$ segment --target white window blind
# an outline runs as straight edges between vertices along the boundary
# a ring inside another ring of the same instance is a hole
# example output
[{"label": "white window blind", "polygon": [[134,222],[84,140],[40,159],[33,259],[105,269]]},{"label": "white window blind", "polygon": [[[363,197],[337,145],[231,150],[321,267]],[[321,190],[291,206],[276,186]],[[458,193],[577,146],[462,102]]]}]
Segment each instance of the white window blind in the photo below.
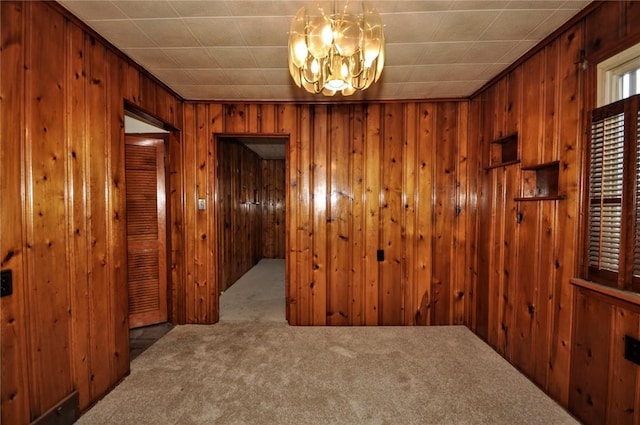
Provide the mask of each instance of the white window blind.
[{"label": "white window blind", "polygon": [[591,141],[589,153],[589,216],[587,234],[588,245],[587,250],[588,278],[606,284],[629,290],[640,292],[640,149],[638,149],[638,128],[640,128],[640,95],[636,95],[593,110],[591,122]]},{"label": "white window blind", "polygon": [[589,266],[598,270],[606,270],[617,273],[619,268],[619,257],[621,233],[623,170],[624,132],[624,112],[592,122],[590,189],[590,208],[589,212],[590,220],[589,243]]}]

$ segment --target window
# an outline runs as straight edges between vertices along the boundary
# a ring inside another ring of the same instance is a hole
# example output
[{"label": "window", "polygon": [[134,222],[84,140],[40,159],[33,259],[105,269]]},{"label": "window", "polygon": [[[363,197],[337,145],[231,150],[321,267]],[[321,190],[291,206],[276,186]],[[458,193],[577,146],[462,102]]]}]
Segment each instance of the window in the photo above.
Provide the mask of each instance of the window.
[{"label": "window", "polygon": [[640,287],[640,152],[637,141],[638,128],[640,124],[640,95],[635,95],[594,110],[592,116],[590,153],[589,194],[588,268],[589,279],[623,289],[638,291]]},{"label": "window", "polygon": [[615,87],[616,92],[617,90],[618,99],[623,99],[631,96],[640,93],[640,86],[638,83],[640,79],[640,69],[637,69],[637,67],[635,64],[632,70],[615,76],[615,80],[613,80],[617,82],[617,87]]},{"label": "window", "polygon": [[640,44],[628,49],[598,64],[597,68],[598,76],[598,106],[602,106],[640,93]]}]

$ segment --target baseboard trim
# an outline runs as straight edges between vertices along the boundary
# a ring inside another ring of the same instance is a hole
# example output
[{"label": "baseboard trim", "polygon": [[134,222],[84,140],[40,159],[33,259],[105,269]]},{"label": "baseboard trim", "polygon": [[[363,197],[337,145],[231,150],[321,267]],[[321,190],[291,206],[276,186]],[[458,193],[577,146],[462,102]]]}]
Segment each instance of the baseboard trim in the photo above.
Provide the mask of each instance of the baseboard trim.
[{"label": "baseboard trim", "polygon": [[74,391],[57,404],[31,423],[31,425],[70,425],[77,421],[79,414],[79,397],[77,391]]}]

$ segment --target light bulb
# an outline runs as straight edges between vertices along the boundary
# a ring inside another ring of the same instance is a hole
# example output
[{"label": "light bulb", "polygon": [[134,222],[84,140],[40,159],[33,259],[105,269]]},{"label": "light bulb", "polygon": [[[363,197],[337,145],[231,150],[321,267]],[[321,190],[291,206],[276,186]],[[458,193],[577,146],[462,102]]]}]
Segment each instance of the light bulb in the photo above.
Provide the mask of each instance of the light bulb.
[{"label": "light bulb", "polygon": [[299,64],[300,63],[304,63],[305,60],[308,54],[308,48],[303,38],[296,43],[294,47],[294,51],[295,57]]},{"label": "light bulb", "polygon": [[326,24],[322,30],[321,36],[323,42],[326,46],[330,46],[333,42],[333,32],[331,26],[332,25]]},{"label": "light bulb", "polygon": [[312,62],[311,63],[311,71],[313,74],[317,74],[319,71],[320,66],[319,65],[318,61],[314,58]]}]

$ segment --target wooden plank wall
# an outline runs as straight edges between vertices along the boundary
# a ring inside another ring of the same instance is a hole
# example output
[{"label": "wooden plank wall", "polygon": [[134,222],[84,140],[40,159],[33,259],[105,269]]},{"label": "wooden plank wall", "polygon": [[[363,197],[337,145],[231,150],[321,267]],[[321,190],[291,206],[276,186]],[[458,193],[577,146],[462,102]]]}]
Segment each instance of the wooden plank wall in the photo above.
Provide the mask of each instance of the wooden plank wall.
[{"label": "wooden plank wall", "polygon": [[2,378],[1,387],[1,423],[28,424],[77,388],[82,410],[102,396],[129,371],[129,341],[127,316],[124,166],[124,100],[128,101],[170,123],[179,125],[182,114],[180,100],[68,18],[60,6],[49,2],[18,2],[0,2],[2,55],[0,87],[2,122],[0,182],[2,205],[0,240],[2,268],[13,270],[13,295],[1,299]]},{"label": "wooden plank wall", "polygon": [[[476,244],[477,273],[471,284],[476,297],[466,313],[466,324],[527,376],[586,423],[632,423],[640,408],[637,374],[621,356],[621,336],[625,329],[638,336],[637,308],[617,305],[583,288],[577,294],[569,278],[581,275],[582,260],[581,206],[584,190],[584,160],[589,111],[596,105],[596,63],[640,41],[640,28],[634,24],[640,17],[640,4],[631,1],[599,2],[589,14],[551,40],[537,52],[471,99],[469,126],[470,143],[482,145],[478,168],[478,236]],[[556,160],[560,162],[559,187],[565,199],[519,202],[513,200],[522,194],[525,176],[520,168]],[[490,142],[515,132],[519,135],[519,164],[487,169],[493,149]]]},{"label": "wooden plank wall", "polygon": [[[184,128],[200,130],[185,132],[185,146],[212,145],[214,133],[279,134],[290,136],[286,172],[289,183],[286,191],[288,308],[289,322],[297,325],[460,324],[464,322],[465,308],[473,260],[468,254],[471,241],[466,235],[475,231],[473,201],[468,156],[475,149],[467,143],[466,128],[468,109],[467,102],[444,102],[361,105],[226,104],[186,103]],[[202,165],[203,170],[193,177],[186,173],[187,200],[192,187],[201,187],[213,173],[213,164],[204,157],[195,156],[193,163]],[[376,259],[377,249],[385,249],[385,260],[379,263]],[[219,249],[214,242],[208,249]]]},{"label": "wooden plank wall", "polygon": [[[638,366],[624,358],[624,335],[640,338],[640,306],[580,288],[577,292],[574,314],[575,327],[571,365],[569,408],[585,424],[632,424],[640,422],[640,379]],[[640,42],[640,29],[636,23],[640,20],[640,4],[632,1],[608,2],[597,9],[585,19],[584,55],[587,62],[594,65],[587,68],[584,110],[588,112],[596,106],[596,64]]]},{"label": "wooden plank wall", "polygon": [[[640,40],[640,6],[634,1],[606,2],[468,102],[412,102],[330,105],[185,103],[93,36],[54,3],[2,1],[1,6],[1,100],[0,186],[2,202],[0,241],[2,269],[13,269],[14,295],[1,298],[2,421],[27,424],[77,387],[82,409],[97,399],[128,372],[125,233],[123,113],[125,100],[183,131],[169,136],[169,201],[171,240],[170,316],[174,323],[214,323],[217,319],[218,267],[215,133],[290,135],[286,168],[287,315],[295,325],[466,324],[549,393],[586,422],[629,420],[621,410],[628,409],[626,395],[640,393],[619,356],[619,345],[609,344],[608,353],[586,363],[577,347],[618,337],[636,326],[636,311],[626,306],[600,306],[602,300],[582,289],[577,297],[568,279],[580,273],[579,229],[584,126],[595,97],[594,63]],[[560,161],[560,187],[566,199],[534,202],[514,202],[522,190],[522,167],[552,160]],[[490,141],[515,131],[519,132],[521,164],[485,170],[490,154]],[[597,387],[595,408],[577,390]],[[597,341],[587,335],[590,321],[603,322]],[[197,210],[197,199],[206,199],[206,210]],[[378,249],[384,249],[384,262],[375,258]]]},{"label": "wooden plank wall", "polygon": [[259,200],[262,206],[262,258],[272,258],[285,259],[285,228],[286,222],[285,218],[286,192],[286,165],[285,160],[262,159],[262,185],[261,194]]},{"label": "wooden plank wall", "polygon": [[624,358],[624,342],[625,334],[640,340],[640,306],[621,301],[605,295],[597,294],[581,287],[578,291],[575,312],[576,327],[573,344],[574,350],[572,361],[569,407],[584,424],[637,424],[640,418],[639,403],[637,395],[640,388],[640,370],[637,365]]},{"label": "wooden plank wall", "polygon": [[[473,99],[471,103],[470,138],[484,147],[480,166],[478,212],[479,222],[483,224],[478,233],[478,273],[475,285],[478,293],[468,325],[501,354],[557,400],[567,406],[573,298],[569,278],[576,275],[578,263],[579,214],[581,165],[579,153],[583,147],[582,92],[583,72],[580,66],[584,27],[577,25],[564,33],[527,61]],[[559,187],[565,199],[557,200],[515,201],[523,194],[524,176],[520,168],[550,162],[560,161]],[[520,163],[488,169],[492,149],[491,142],[514,133],[518,134]]]},{"label": "wooden plank wall", "polygon": [[262,191],[262,161],[256,153],[239,143],[223,141],[219,141],[217,155],[217,202],[216,206],[218,213],[218,281],[220,286],[219,291],[225,291],[262,258],[263,242],[263,208],[258,202],[258,191]]}]

